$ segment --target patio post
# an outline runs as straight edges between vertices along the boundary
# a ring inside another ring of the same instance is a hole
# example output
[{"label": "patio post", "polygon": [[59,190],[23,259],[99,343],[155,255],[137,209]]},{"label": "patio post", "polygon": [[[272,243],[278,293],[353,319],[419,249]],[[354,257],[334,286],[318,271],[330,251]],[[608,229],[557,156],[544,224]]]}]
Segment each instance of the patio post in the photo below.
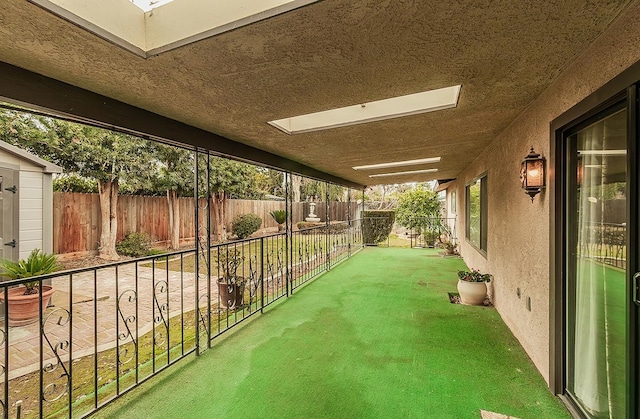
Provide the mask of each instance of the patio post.
[{"label": "patio post", "polygon": [[351,227],[352,229],[351,207],[351,188],[347,188],[347,221],[348,225],[347,232],[347,241],[348,257],[351,257],[351,248],[352,234]]},{"label": "patio post", "polygon": [[[361,224],[361,229],[363,229],[364,225],[365,204],[365,188],[363,188],[362,191],[362,208],[360,224]],[[364,241],[364,237],[362,237],[362,247],[366,246],[365,245]]]},{"label": "patio post", "polygon": [[264,305],[264,239],[262,236],[260,239],[260,276],[261,298],[261,304],[260,309],[261,313],[263,313]]},{"label": "patio post", "polygon": [[211,153],[207,150],[206,169],[206,207],[205,205],[206,213],[206,226],[205,230],[206,236],[206,252],[202,252],[205,259],[207,276],[207,325],[206,323],[207,331],[207,348],[211,348],[211,224],[211,195],[210,162]]},{"label": "patio post", "polygon": [[288,297],[290,293],[291,270],[290,265],[291,260],[289,250],[291,246],[292,235],[291,237],[292,225],[291,214],[290,177],[290,172],[284,172],[285,190],[285,210],[286,214],[285,233],[285,252],[286,286],[286,296]]},{"label": "patio post", "polygon": [[326,258],[326,266],[325,270],[329,271],[331,267],[331,251],[330,244],[331,246],[330,227],[330,220],[329,189],[329,183],[325,181],[325,214],[326,214],[325,218],[326,232],[325,236]]},{"label": "patio post", "polygon": [[292,172],[287,172],[288,190],[288,212],[287,219],[289,223],[287,230],[287,234],[290,238],[287,250],[289,257],[290,270],[289,270],[290,291],[293,296],[294,290],[293,282],[294,270],[294,264],[293,249],[294,245],[293,238],[293,200],[294,196]]},{"label": "patio post", "polygon": [[194,300],[195,308],[195,343],[196,355],[199,356],[200,352],[199,338],[200,334],[199,325],[200,314],[199,309],[199,264],[198,251],[199,217],[198,190],[199,187],[198,176],[198,167],[199,153],[196,148],[194,151],[194,218],[195,221],[194,226],[195,250],[194,257],[194,274],[195,290],[194,294],[195,302]]}]

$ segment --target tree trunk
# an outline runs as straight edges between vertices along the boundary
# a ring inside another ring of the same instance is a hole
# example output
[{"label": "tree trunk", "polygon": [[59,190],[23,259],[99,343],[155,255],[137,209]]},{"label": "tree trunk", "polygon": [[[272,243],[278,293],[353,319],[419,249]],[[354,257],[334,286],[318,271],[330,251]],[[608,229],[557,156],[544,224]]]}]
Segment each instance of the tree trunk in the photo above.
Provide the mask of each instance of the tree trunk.
[{"label": "tree trunk", "polygon": [[300,202],[301,198],[301,193],[300,191],[302,183],[303,178],[300,176],[293,174],[291,174],[291,181],[292,197],[292,201],[295,202]]},{"label": "tree trunk", "polygon": [[218,242],[223,242],[227,240],[226,223],[226,212],[225,208],[226,200],[226,195],[224,191],[212,193],[211,200],[211,207],[214,215],[215,223],[215,227],[214,240]]},{"label": "tree trunk", "polygon": [[100,241],[98,249],[98,256],[103,259],[110,260],[118,260],[119,258],[115,247],[117,235],[117,211],[118,189],[119,187],[117,179],[113,180],[105,181],[98,180],[98,188],[100,203],[101,222]]},{"label": "tree trunk", "polygon": [[169,214],[169,249],[178,250],[180,246],[180,218],[179,209],[178,194],[176,190],[167,190],[167,195]]}]

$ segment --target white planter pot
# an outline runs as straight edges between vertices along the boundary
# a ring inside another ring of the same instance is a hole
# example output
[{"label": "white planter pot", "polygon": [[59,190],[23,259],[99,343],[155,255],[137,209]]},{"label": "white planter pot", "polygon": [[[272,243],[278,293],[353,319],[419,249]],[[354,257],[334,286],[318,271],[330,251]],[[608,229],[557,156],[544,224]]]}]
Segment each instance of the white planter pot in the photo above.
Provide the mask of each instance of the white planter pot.
[{"label": "white planter pot", "polygon": [[459,280],[457,286],[458,292],[460,296],[461,302],[468,305],[483,305],[484,300],[487,294],[487,290],[486,283],[482,282],[471,282]]}]

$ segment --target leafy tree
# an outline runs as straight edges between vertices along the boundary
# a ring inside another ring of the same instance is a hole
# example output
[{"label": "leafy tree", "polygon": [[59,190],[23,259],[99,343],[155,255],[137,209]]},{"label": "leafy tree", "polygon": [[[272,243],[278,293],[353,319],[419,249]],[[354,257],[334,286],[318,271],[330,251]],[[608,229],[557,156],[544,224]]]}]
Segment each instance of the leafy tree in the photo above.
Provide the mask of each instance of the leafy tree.
[{"label": "leafy tree", "polygon": [[115,249],[117,229],[117,202],[119,185],[122,180],[135,187],[148,181],[150,163],[148,153],[144,152],[147,141],[124,134],[61,120],[19,112],[4,110],[0,114],[0,135],[3,140],[20,147],[60,166],[68,173],[73,173],[85,178],[96,178],[100,199],[101,221],[99,256],[105,259],[115,260],[119,257]]},{"label": "leafy tree", "polygon": [[304,179],[301,175],[291,174],[290,179],[291,187],[292,201],[295,202],[301,202],[301,191],[303,180]]},{"label": "leafy tree", "polygon": [[399,195],[398,204],[396,210],[396,221],[407,228],[415,228],[420,226],[423,218],[431,218],[440,217],[442,208],[442,204],[438,199],[437,193],[427,189],[420,185]]},{"label": "leafy tree", "polygon": [[206,167],[206,154],[200,153],[198,157],[200,196],[209,196],[212,211],[215,219],[214,240],[221,242],[227,240],[226,223],[226,199],[251,199],[256,193],[254,180],[258,170],[256,166],[216,156],[210,156],[209,167],[209,183],[207,187],[206,171],[201,169]]},{"label": "leafy tree", "polygon": [[326,183],[323,181],[319,181],[307,178],[303,178],[301,186],[302,197],[305,199],[309,199],[313,198],[315,200],[322,201],[326,201],[326,185],[328,185],[329,201],[346,202],[347,197],[346,190],[343,186],[331,183]]},{"label": "leafy tree", "polygon": [[0,109],[0,140],[21,148],[33,154],[43,157],[48,153],[44,152],[49,149],[46,139],[47,132],[46,127],[41,121],[41,119],[31,114],[5,109]]},{"label": "leafy tree", "polygon": [[369,209],[375,210],[392,209],[396,207],[399,195],[411,189],[412,188],[411,184],[403,183],[405,184],[376,185],[366,188],[365,193],[365,200]]},{"label": "leafy tree", "polygon": [[[102,220],[99,253],[100,257],[107,259],[118,259],[115,244],[117,229],[117,197],[121,187],[130,193],[141,191],[151,194],[166,193],[170,212],[170,237],[171,247],[176,248],[179,243],[179,208],[177,204],[177,197],[191,195],[193,189],[194,153],[180,148],[152,142],[127,135],[97,128],[22,112],[0,110],[0,139],[20,147],[60,166],[68,173],[83,178],[96,180],[100,197]],[[278,194],[278,187],[282,188],[282,173],[215,156],[210,157],[210,176],[208,188],[206,181],[206,154],[199,153],[199,174],[200,196],[211,196],[211,209],[215,217],[215,238],[219,241],[227,240],[225,207],[226,199],[254,199],[268,193]]]},{"label": "leafy tree", "polygon": [[48,125],[48,143],[50,148],[46,152],[50,160],[62,167],[67,171],[76,173],[84,177],[90,177],[97,180],[100,200],[101,222],[100,244],[98,249],[100,258],[118,260],[118,255],[115,248],[117,231],[117,205],[119,185],[121,179],[132,185],[148,183],[150,175],[150,156],[146,152],[147,141],[121,133],[55,119],[47,119],[42,122]]},{"label": "leafy tree", "polygon": [[396,209],[396,220],[399,224],[408,228],[419,230],[423,234],[428,234],[430,239],[434,239],[441,234],[446,227],[442,222],[441,217],[442,205],[438,198],[437,193],[424,187],[422,184],[415,188],[402,193],[399,197]]},{"label": "leafy tree", "polygon": [[153,177],[151,181],[154,190],[162,191],[166,194],[169,213],[169,248],[176,250],[179,248],[180,232],[180,215],[178,199],[181,196],[186,196],[193,195],[194,168],[194,152],[178,147],[155,142],[149,142],[150,153],[154,156],[159,169],[153,172]]},{"label": "leafy tree", "polygon": [[71,173],[58,176],[53,179],[53,190],[57,192],[94,193],[98,192],[96,180],[82,177],[76,174]]},{"label": "leafy tree", "polygon": [[284,173],[280,171],[272,169],[257,167],[254,182],[254,186],[256,190],[257,199],[264,199],[268,195],[272,195],[280,197],[284,197],[285,193],[284,186]]}]

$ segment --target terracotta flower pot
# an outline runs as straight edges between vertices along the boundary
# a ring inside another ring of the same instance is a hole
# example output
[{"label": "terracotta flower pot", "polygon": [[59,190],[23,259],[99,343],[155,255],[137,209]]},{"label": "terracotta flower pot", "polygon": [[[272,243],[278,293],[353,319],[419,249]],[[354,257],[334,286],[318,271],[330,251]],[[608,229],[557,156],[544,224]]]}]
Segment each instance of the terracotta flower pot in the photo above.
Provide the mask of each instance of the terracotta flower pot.
[{"label": "terracotta flower pot", "polygon": [[[8,325],[11,327],[26,325],[37,321],[39,317],[39,307],[40,293],[24,295],[25,287],[21,286],[8,289],[8,296],[6,299],[4,293],[0,293],[0,301],[4,302],[8,299],[9,309],[9,318]],[[51,286],[42,285],[42,310],[45,311],[51,297],[56,290]]]},{"label": "terracotta flower pot", "polygon": [[467,281],[459,280],[457,286],[461,301],[463,304],[472,305],[483,305],[485,298],[487,294],[487,288],[485,282],[471,282]]},{"label": "terracotta flower pot", "polygon": [[220,304],[222,308],[227,308],[231,309],[240,308],[243,306],[244,292],[244,287],[237,284],[224,282],[218,282],[218,290],[220,297]]}]

